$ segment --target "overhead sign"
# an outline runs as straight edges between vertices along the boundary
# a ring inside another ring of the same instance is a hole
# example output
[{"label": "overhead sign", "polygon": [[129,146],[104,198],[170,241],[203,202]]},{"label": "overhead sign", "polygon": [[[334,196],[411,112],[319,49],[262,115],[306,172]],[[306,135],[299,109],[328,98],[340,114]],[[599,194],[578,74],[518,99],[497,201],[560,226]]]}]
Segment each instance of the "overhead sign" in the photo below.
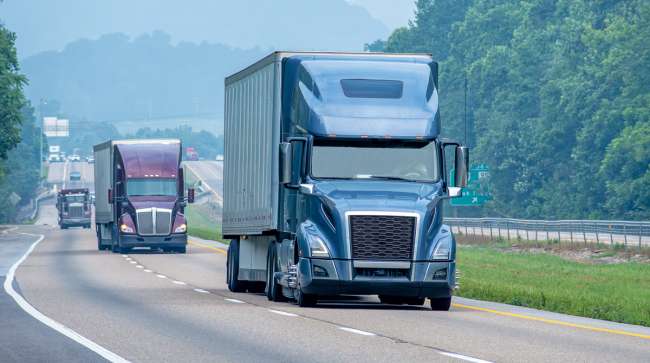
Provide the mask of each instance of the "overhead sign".
[{"label": "overhead sign", "polygon": [[[470,168],[467,187],[463,189],[461,197],[452,198],[450,201],[450,206],[480,206],[492,199],[491,195],[488,189],[487,180],[489,176],[489,169],[487,165],[483,164],[479,164]],[[451,170],[451,180],[454,180],[455,171]]]},{"label": "overhead sign", "polygon": [[43,117],[43,124],[44,134],[48,137],[69,137],[69,120],[65,119],[59,119],[56,117]]}]

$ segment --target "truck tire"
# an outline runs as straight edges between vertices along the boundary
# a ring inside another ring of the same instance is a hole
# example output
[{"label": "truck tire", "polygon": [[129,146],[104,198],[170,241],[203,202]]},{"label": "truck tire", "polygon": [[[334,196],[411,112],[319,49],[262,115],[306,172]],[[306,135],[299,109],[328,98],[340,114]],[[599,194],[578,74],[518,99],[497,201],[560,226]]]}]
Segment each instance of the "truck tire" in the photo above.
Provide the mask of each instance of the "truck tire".
[{"label": "truck tire", "polygon": [[298,287],[298,288],[294,290],[294,297],[296,301],[297,304],[301,307],[312,307],[316,305],[317,305],[318,300],[316,295],[303,293],[300,287]]},{"label": "truck tire", "polygon": [[238,280],[239,260],[239,240],[232,240],[229,246],[227,253],[227,284],[230,291],[235,292],[246,292],[246,282]]},{"label": "truck tire", "polygon": [[450,309],[452,297],[451,299],[451,295],[450,297],[440,298],[429,298],[430,302],[431,308],[434,311],[447,311]]},{"label": "truck tire", "polygon": [[274,276],[277,271],[277,260],[276,243],[272,242],[269,246],[267,257],[267,269],[266,294],[268,300],[278,302],[286,301],[286,297],[282,294],[282,286],[278,284]]}]

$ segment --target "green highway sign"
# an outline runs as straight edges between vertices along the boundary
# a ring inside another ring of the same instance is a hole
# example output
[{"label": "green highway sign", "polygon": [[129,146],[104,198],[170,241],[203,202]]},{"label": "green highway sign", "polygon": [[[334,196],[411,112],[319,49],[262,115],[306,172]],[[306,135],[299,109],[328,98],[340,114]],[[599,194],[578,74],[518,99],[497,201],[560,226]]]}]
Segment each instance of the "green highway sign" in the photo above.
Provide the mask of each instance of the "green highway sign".
[{"label": "green highway sign", "polygon": [[[487,165],[483,164],[479,164],[470,168],[468,179],[468,186],[462,190],[462,197],[453,198],[449,201],[451,206],[481,206],[487,201],[491,199],[491,195],[489,192],[487,184],[487,179],[489,176],[489,169]],[[451,180],[454,180],[455,171],[452,168],[451,173]]]}]

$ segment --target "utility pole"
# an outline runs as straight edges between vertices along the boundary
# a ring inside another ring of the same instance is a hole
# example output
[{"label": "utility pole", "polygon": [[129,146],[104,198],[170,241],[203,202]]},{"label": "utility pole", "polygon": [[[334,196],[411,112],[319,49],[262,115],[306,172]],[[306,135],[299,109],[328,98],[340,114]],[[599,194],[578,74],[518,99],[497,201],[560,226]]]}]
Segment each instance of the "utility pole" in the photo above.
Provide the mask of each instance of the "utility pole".
[{"label": "utility pole", "polygon": [[43,142],[44,126],[44,122],[42,108],[45,101],[41,98],[39,101],[38,110],[38,115],[40,122],[40,133],[39,137],[40,141],[39,160],[39,177],[41,182],[42,182],[43,176]]},{"label": "utility pole", "polygon": [[464,142],[466,146],[469,146],[468,141],[468,114],[467,110],[468,96],[468,84],[467,75],[465,72],[464,87],[464,134],[465,142]]}]

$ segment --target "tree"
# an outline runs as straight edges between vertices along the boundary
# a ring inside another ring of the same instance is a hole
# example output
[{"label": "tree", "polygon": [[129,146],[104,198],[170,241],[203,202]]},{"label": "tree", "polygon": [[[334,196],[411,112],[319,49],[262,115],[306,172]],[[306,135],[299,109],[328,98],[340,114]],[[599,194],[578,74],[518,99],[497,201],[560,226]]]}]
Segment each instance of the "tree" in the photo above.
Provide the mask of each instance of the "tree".
[{"label": "tree", "polygon": [[21,110],[25,104],[25,100],[23,94],[23,87],[27,82],[25,76],[19,73],[19,68],[15,46],[15,34],[7,30],[4,26],[0,25],[0,128],[2,131],[0,134],[0,159],[6,159],[8,151],[17,145],[20,141]]}]

